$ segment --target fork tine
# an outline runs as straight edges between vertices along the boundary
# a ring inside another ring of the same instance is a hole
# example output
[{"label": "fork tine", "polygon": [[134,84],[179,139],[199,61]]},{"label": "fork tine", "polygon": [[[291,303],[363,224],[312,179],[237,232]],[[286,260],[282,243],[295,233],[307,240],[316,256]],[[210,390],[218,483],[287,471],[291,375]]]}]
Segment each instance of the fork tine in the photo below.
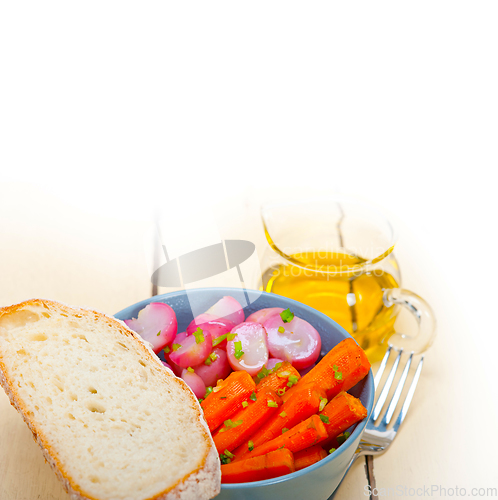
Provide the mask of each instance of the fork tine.
[{"label": "fork tine", "polygon": [[390,422],[400,397],[409,372],[414,353],[412,352],[407,362],[397,386],[395,392],[387,410],[386,414],[384,418],[384,425],[387,426]]},{"label": "fork tine", "polygon": [[408,410],[411,402],[419,379],[423,364],[424,356],[422,356],[417,367],[416,371],[408,392],[400,413],[393,428],[395,432],[396,432],[406,416]]},{"label": "fork tine", "polygon": [[383,407],[386,400],[393,381],[395,376],[396,371],[403,351],[401,348],[395,360],[385,384],[380,395],[374,410],[372,417],[372,421],[375,421],[378,417]]},{"label": "fork tine", "polygon": [[376,390],[377,389],[385,369],[389,357],[392,349],[392,345],[391,347],[390,345],[386,352],[379,368],[375,376],[374,382],[374,386]]}]

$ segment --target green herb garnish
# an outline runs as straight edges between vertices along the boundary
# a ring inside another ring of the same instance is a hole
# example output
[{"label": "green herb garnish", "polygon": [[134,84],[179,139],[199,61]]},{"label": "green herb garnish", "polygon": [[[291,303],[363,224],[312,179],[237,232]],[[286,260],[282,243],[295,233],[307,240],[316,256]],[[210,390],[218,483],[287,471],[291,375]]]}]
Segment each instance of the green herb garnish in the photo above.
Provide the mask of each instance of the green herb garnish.
[{"label": "green herb garnish", "polygon": [[324,415],[319,415],[319,417],[323,423],[328,424],[329,424],[330,420],[328,419],[330,418]]},{"label": "green herb garnish", "polygon": [[285,394],[286,390],[283,388],[277,390],[277,394],[280,396],[283,396]]},{"label": "green herb garnish", "polygon": [[297,376],[293,375],[289,376],[287,385],[289,388],[298,383],[299,380]]},{"label": "green herb garnish", "polygon": [[336,451],[336,448],[332,448],[329,450],[329,454],[334,453],[332,452]]},{"label": "green herb garnish", "polygon": [[266,402],[268,407],[273,407],[278,408],[278,403],[274,401],[270,400]]},{"label": "green herb garnish", "polygon": [[290,309],[286,309],[280,313],[280,316],[282,320],[284,323],[288,323],[292,321],[294,317],[294,313],[291,312]]},{"label": "green herb garnish", "polygon": [[282,412],[278,415],[283,418],[285,418],[287,415],[285,411]]},{"label": "green herb garnish", "polygon": [[281,326],[278,327],[278,332],[282,334],[285,333],[285,328]]},{"label": "green herb garnish", "polygon": [[243,350],[242,352],[242,342],[240,341],[234,343],[235,351],[234,355],[236,359],[240,359],[243,356],[244,352]]},{"label": "green herb garnish", "polygon": [[270,372],[268,370],[264,365],[260,371],[259,373],[258,371],[257,378],[260,380],[269,375]]},{"label": "green herb garnish", "polygon": [[[224,421],[224,426],[226,426],[219,431],[220,432],[224,432],[228,430],[236,427],[242,424],[243,422],[243,420],[239,420],[233,421],[230,419],[228,419]],[[225,449],[225,455],[226,453],[227,449],[226,451]],[[231,458],[233,458],[233,456],[231,457],[228,455]]]},{"label": "green herb garnish", "polygon": [[248,443],[248,447],[249,451],[252,451],[254,449],[254,445],[253,441],[249,441]]},{"label": "green herb garnish", "polygon": [[225,334],[213,339],[212,344],[213,347],[217,346],[219,344],[225,340],[227,338],[228,334]]},{"label": "green herb garnish", "polygon": [[[284,427],[282,430],[282,434],[288,431],[289,429]],[[284,446],[280,447],[283,448],[284,448]]]},{"label": "green herb garnish", "polygon": [[170,353],[171,351],[170,347],[168,346],[166,346],[163,350],[165,353],[166,354]]},{"label": "green herb garnish", "polygon": [[249,398],[249,399],[253,401],[257,401],[257,398],[255,392],[253,391]]},{"label": "green herb garnish", "polygon": [[247,401],[243,401],[242,403],[242,407],[245,408],[249,406],[249,403]]},{"label": "green herb garnish", "polygon": [[276,363],[272,371],[272,372],[276,372],[282,365],[282,362],[277,362],[279,363]]},{"label": "green herb garnish", "polygon": [[320,411],[322,411],[328,402],[329,401],[325,398],[320,398],[319,412]]},{"label": "green herb garnish", "polygon": [[344,443],[349,436],[350,436],[350,432],[346,432],[336,437],[338,443],[340,444]]},{"label": "green herb garnish", "polygon": [[195,373],[195,371],[192,367],[188,367],[187,370],[187,371],[191,373]]},{"label": "green herb garnish", "polygon": [[200,343],[204,342],[205,339],[203,334],[203,330],[199,327],[197,329],[193,334],[196,340],[196,344],[200,344]]},{"label": "green herb garnish", "polygon": [[160,330],[157,334],[157,336],[160,336],[161,332]]},{"label": "green herb garnish", "polygon": [[182,346],[183,345],[174,343],[172,346],[173,351],[176,351],[182,347]]},{"label": "green herb garnish", "polygon": [[213,392],[213,388],[212,386],[208,386],[206,389],[205,399],[209,394],[211,394]]},{"label": "green herb garnish", "polygon": [[342,372],[340,372],[338,371],[338,367],[337,365],[333,365],[334,377],[334,378],[338,380],[342,380]]}]

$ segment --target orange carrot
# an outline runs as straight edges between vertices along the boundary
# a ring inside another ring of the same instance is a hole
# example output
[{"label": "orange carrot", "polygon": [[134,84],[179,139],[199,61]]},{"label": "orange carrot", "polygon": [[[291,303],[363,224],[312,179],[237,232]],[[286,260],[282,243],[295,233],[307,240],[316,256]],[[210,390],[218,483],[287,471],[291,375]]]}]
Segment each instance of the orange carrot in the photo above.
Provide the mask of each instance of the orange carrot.
[{"label": "orange carrot", "polygon": [[284,402],[289,398],[300,384],[314,382],[325,390],[329,400],[336,396],[339,392],[348,390],[367,375],[370,368],[370,364],[364,352],[352,338],[347,338],[338,344],[322,358],[319,363],[302,378],[299,383],[284,394],[282,398]]},{"label": "orange carrot", "polygon": [[281,404],[281,399],[271,388],[265,388],[258,392],[254,401],[249,398],[243,408],[233,415],[230,420],[225,421],[225,425],[213,434],[213,439],[219,453],[223,453],[224,450],[232,451],[239,446],[257,430],[264,422],[278,411]]},{"label": "orange carrot", "polygon": [[220,384],[202,401],[201,406],[204,411],[204,416],[211,432],[219,427],[224,421],[228,419],[238,410],[242,408],[242,402],[246,400],[255,390],[255,384],[251,376],[245,371],[234,371]]},{"label": "orange carrot", "polygon": [[345,392],[341,392],[326,405],[320,415],[327,431],[329,438],[336,437],[352,425],[366,417],[368,412],[359,399]]},{"label": "orange carrot", "polygon": [[289,429],[318,412],[321,404],[326,403],[325,392],[315,384],[311,383],[300,386],[281,408],[278,413],[271,418],[234,452],[238,460],[245,456],[251,451],[249,448],[254,448],[281,435],[283,429]]},{"label": "orange carrot", "polygon": [[323,423],[318,415],[314,415],[274,439],[259,446],[246,455],[247,459],[257,456],[263,455],[283,447],[294,453],[319,443],[327,438],[327,433]]},{"label": "orange carrot", "polygon": [[297,370],[289,362],[285,361],[274,371],[272,370],[269,374],[258,381],[258,379],[256,379],[258,391],[265,387],[271,388],[281,396],[288,390],[289,378],[290,376],[295,385],[301,378],[301,376]]},{"label": "orange carrot", "polygon": [[295,458],[295,466],[296,470],[300,470],[313,464],[319,461],[327,456],[328,454],[322,447],[320,444],[318,444],[295,453],[294,460]]},{"label": "orange carrot", "polygon": [[280,449],[264,455],[233,463],[230,463],[221,465],[222,483],[236,483],[249,482],[269,479],[291,473],[295,471],[293,453],[286,449]]}]

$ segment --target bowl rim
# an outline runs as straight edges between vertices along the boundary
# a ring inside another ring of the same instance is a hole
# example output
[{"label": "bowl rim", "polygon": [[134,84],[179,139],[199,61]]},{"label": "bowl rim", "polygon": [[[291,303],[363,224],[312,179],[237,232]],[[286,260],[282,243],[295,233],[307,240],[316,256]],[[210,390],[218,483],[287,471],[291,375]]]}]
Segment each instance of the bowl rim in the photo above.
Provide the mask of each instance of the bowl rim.
[{"label": "bowl rim", "polygon": [[[369,372],[366,378],[366,383],[370,385],[372,389],[369,393],[366,407],[368,416],[358,423],[346,442],[332,453],[318,462],[301,470],[282,476],[276,478],[245,483],[231,483],[221,484],[221,488],[229,490],[233,489],[261,487],[274,485],[297,478],[327,465],[327,464],[341,455],[351,448],[352,443],[361,436],[371,415],[373,407],[375,392],[372,369],[370,368]],[[128,311],[140,306],[144,307],[151,302],[161,302],[161,299],[184,295],[188,292],[195,292],[200,293],[208,291],[215,291],[229,294],[231,291],[240,293],[242,289],[233,287],[200,287],[202,288],[183,289],[151,297],[135,303],[114,314],[114,317],[126,315]],[[271,297],[277,297],[287,302],[296,304],[303,308],[312,314],[320,317],[327,323],[331,323],[339,332],[344,338],[351,338],[356,341],[345,329],[332,319],[323,313],[307,305],[293,299],[283,296],[268,292],[251,289],[243,289],[248,291],[255,292],[261,295]],[[348,440],[348,445],[344,446]]]}]

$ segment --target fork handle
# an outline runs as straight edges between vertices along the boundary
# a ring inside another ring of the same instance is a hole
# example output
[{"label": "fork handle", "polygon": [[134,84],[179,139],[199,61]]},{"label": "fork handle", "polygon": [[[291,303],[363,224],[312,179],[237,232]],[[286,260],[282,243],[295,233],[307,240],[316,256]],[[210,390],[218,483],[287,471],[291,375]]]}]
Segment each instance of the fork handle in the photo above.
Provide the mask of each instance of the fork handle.
[{"label": "fork handle", "polygon": [[396,333],[389,338],[389,345],[398,350],[402,349],[409,352],[419,353],[423,352],[430,347],[434,339],[436,331],[436,320],[432,309],[426,301],[416,294],[407,290],[398,288],[386,289],[383,296],[384,304],[388,307],[397,304],[407,308],[414,316],[418,324],[418,332],[413,336],[409,336],[405,334]]}]

